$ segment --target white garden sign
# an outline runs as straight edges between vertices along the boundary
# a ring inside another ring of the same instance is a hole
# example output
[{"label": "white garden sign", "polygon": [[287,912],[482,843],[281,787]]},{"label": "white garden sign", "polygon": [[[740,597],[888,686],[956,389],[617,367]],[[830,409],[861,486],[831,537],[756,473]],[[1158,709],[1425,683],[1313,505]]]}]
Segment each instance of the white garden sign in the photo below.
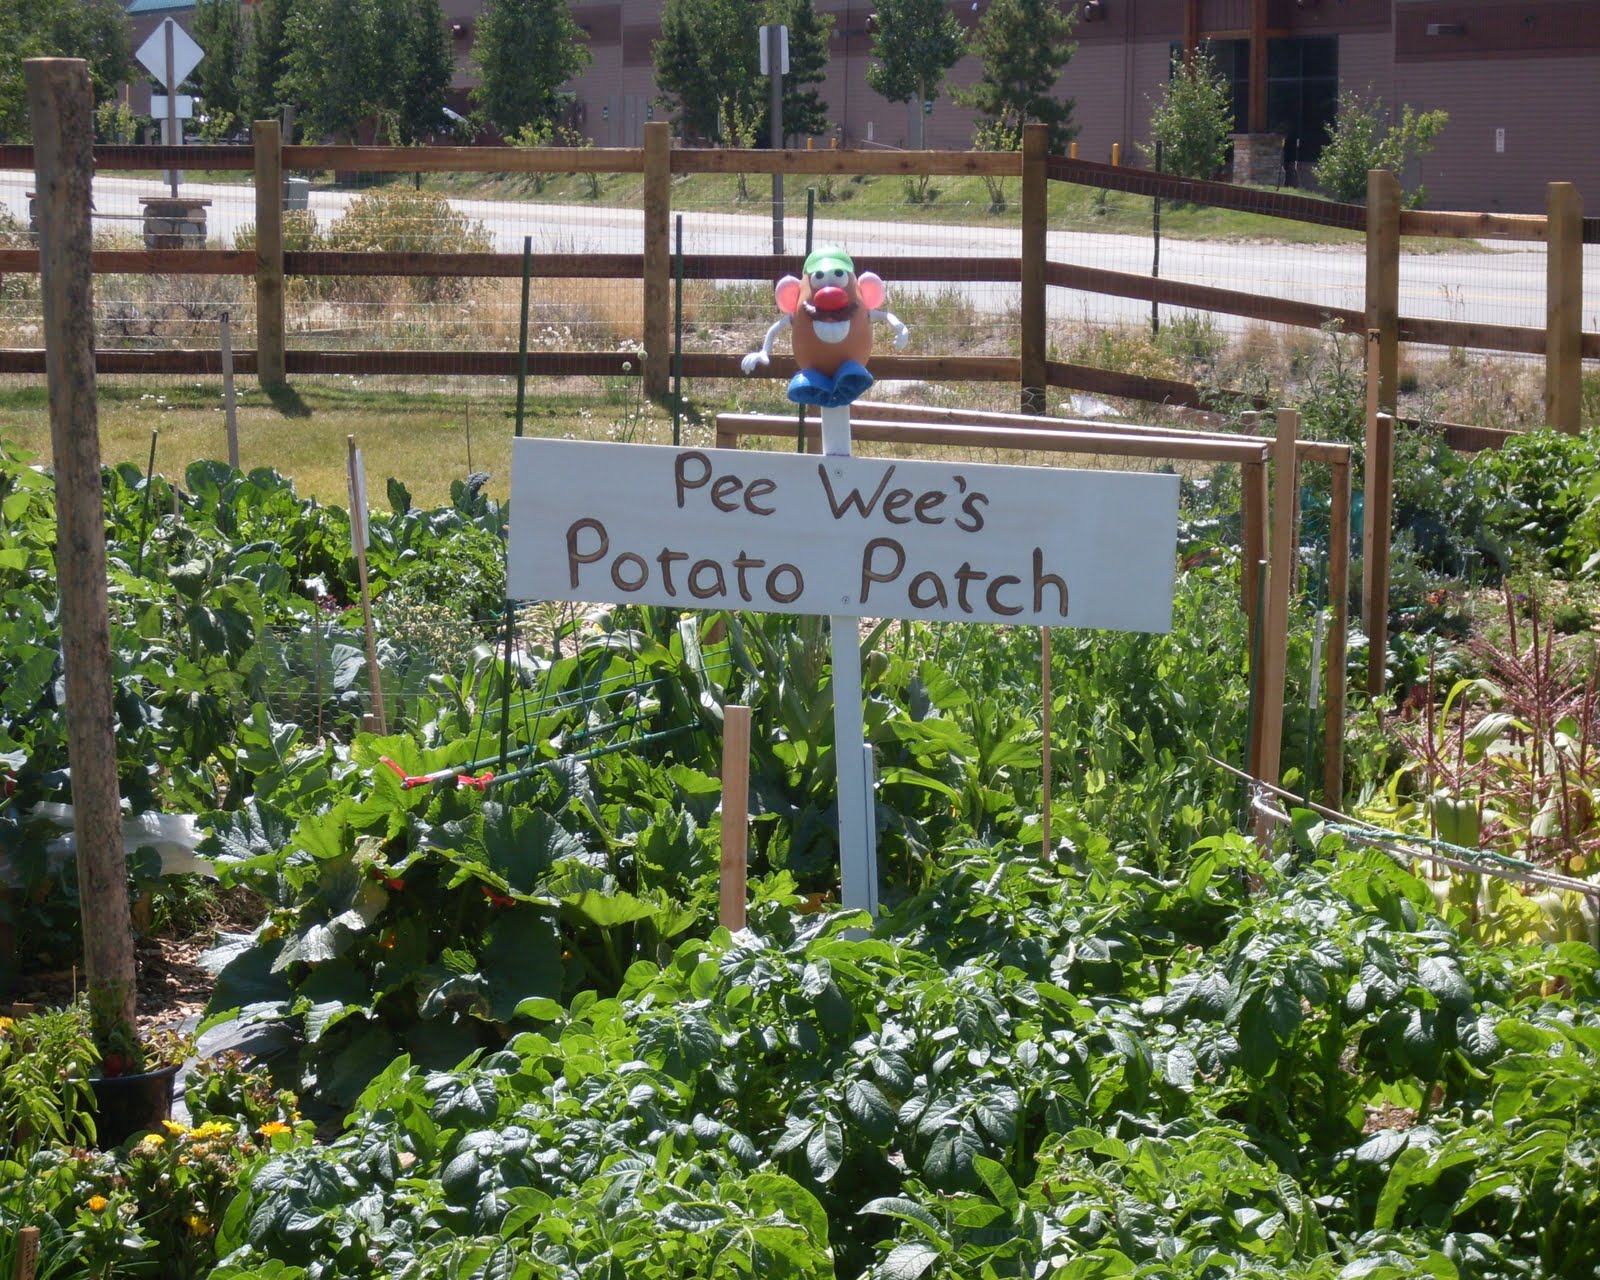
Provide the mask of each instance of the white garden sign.
[{"label": "white garden sign", "polygon": [[845,905],[873,909],[877,900],[867,756],[864,746],[857,619],[883,617],[1162,632],[1171,626],[1179,481],[1174,475],[858,458],[848,455],[848,406],[824,411],[824,436],[844,434],[844,447],[818,455],[522,439],[513,442],[508,593],[513,599],[645,604],[686,609],[728,609],[827,615],[834,619],[835,737],[839,746],[842,897]]}]

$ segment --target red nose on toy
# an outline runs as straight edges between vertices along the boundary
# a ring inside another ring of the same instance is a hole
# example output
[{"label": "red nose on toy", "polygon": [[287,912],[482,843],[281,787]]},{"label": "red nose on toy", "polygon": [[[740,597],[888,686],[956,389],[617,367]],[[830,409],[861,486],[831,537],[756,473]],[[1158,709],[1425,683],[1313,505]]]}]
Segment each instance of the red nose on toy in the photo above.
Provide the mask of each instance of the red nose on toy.
[{"label": "red nose on toy", "polygon": [[814,294],[813,303],[817,310],[827,312],[841,311],[849,305],[849,297],[845,290],[837,287],[829,286],[819,290]]}]

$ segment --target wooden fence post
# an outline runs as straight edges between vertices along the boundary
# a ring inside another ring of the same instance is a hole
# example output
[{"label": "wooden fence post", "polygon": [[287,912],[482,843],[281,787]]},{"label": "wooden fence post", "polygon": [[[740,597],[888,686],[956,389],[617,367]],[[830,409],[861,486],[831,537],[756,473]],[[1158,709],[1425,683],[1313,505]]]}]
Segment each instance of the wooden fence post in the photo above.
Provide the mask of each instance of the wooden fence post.
[{"label": "wooden fence post", "polygon": [[84,60],[28,59],[24,65],[33,135],[39,218],[39,257],[57,512],[57,563],[68,742],[86,978],[91,1003],[103,1016],[119,1015],[131,1025],[135,1011],[135,963],[121,817],[109,631],[105,528],[96,398],[90,214],[93,161],[92,89]]},{"label": "wooden fence post", "polygon": [[1297,447],[1299,413],[1281,408],[1277,415],[1276,441],[1273,447],[1274,483],[1272,522],[1272,543],[1259,690],[1260,756],[1256,777],[1274,787],[1279,783],[1283,729],[1288,617],[1296,557],[1294,512],[1299,500],[1299,467]]},{"label": "wooden fence post", "polygon": [[1547,325],[1544,405],[1546,425],[1576,434],[1581,428],[1583,273],[1582,200],[1574,184],[1554,181],[1547,187]]},{"label": "wooden fence post", "polygon": [[1346,675],[1351,515],[1351,466],[1347,456],[1344,461],[1330,464],[1331,478],[1328,578],[1328,598],[1331,615],[1326,647],[1326,693],[1323,796],[1325,804],[1337,810],[1342,808],[1344,748],[1343,736],[1346,701]]},{"label": "wooden fence post", "polygon": [[665,121],[645,123],[643,130],[643,340],[646,354],[643,363],[644,391],[650,397],[664,397],[669,389],[671,362],[671,277],[670,212],[671,203],[670,126]]},{"label": "wooden fence post", "polygon": [[1046,291],[1044,265],[1047,257],[1048,201],[1047,165],[1049,129],[1046,124],[1032,123],[1023,126],[1021,198],[1020,364],[1020,408],[1023,413],[1043,414],[1047,412],[1047,386]]},{"label": "wooden fence post", "polygon": [[[1367,330],[1378,332],[1377,365],[1380,409],[1395,412],[1398,375],[1399,319],[1399,223],[1401,196],[1398,178],[1390,170],[1369,170],[1367,203],[1365,323]],[[1374,352],[1369,344],[1369,357]]]},{"label": "wooden fence post", "polygon": [[253,131],[256,220],[256,263],[255,272],[258,382],[265,387],[282,385],[286,380],[283,233],[283,179],[280,123],[274,120],[255,121]]}]

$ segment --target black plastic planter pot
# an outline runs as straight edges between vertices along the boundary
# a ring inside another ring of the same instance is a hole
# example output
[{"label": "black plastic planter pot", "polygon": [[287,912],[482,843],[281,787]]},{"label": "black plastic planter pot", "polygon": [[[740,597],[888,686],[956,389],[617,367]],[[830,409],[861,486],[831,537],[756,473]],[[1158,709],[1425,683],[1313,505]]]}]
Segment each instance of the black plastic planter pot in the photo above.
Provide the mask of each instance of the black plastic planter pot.
[{"label": "black plastic planter pot", "polygon": [[152,1071],[124,1076],[93,1078],[89,1081],[95,1095],[97,1144],[103,1150],[119,1145],[135,1133],[159,1127],[162,1121],[170,1119],[175,1081],[179,1065],[169,1065]]}]

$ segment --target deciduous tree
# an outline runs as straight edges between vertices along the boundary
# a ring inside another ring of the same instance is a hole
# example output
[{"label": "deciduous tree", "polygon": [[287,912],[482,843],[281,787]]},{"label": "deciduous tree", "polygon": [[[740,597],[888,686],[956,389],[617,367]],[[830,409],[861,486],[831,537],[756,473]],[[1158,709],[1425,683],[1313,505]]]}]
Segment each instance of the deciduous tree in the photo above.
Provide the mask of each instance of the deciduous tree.
[{"label": "deciduous tree", "polygon": [[572,18],[566,0],[488,0],[476,26],[472,59],[481,81],[472,92],[472,100],[484,119],[506,138],[530,128],[553,127],[565,104],[562,87],[591,63],[586,35]]},{"label": "deciduous tree", "polygon": [[879,0],[875,15],[876,28],[872,45],[873,63],[867,68],[868,87],[889,101],[912,104],[911,126],[907,145],[920,149],[924,141],[924,103],[937,99],[944,76],[959,60],[965,51],[960,26],[944,0]]},{"label": "deciduous tree", "polygon": [[116,0],[0,0],[0,140],[27,141],[30,137],[22,62],[29,58],[51,56],[81,57],[87,61],[97,104],[114,96],[118,84],[128,78],[132,64],[129,28],[123,5]]},{"label": "deciduous tree", "polygon": [[[1230,85],[1209,55],[1198,51],[1191,60],[1175,59],[1170,80],[1163,88],[1161,98],[1152,113],[1150,125],[1153,141],[1162,145],[1162,170],[1183,177],[1206,179],[1214,177],[1225,161],[1234,121]],[[1153,145],[1144,150],[1154,157]]]},{"label": "deciduous tree", "polygon": [[[1359,202],[1366,199],[1368,170],[1388,169],[1403,177],[1408,164],[1431,151],[1437,137],[1448,122],[1448,113],[1440,109],[1420,113],[1407,104],[1396,119],[1380,98],[1368,99],[1348,90],[1339,97],[1336,117],[1316,165],[1318,185],[1336,200]],[[1421,183],[1404,195],[1407,207],[1417,207],[1426,197]]]}]

